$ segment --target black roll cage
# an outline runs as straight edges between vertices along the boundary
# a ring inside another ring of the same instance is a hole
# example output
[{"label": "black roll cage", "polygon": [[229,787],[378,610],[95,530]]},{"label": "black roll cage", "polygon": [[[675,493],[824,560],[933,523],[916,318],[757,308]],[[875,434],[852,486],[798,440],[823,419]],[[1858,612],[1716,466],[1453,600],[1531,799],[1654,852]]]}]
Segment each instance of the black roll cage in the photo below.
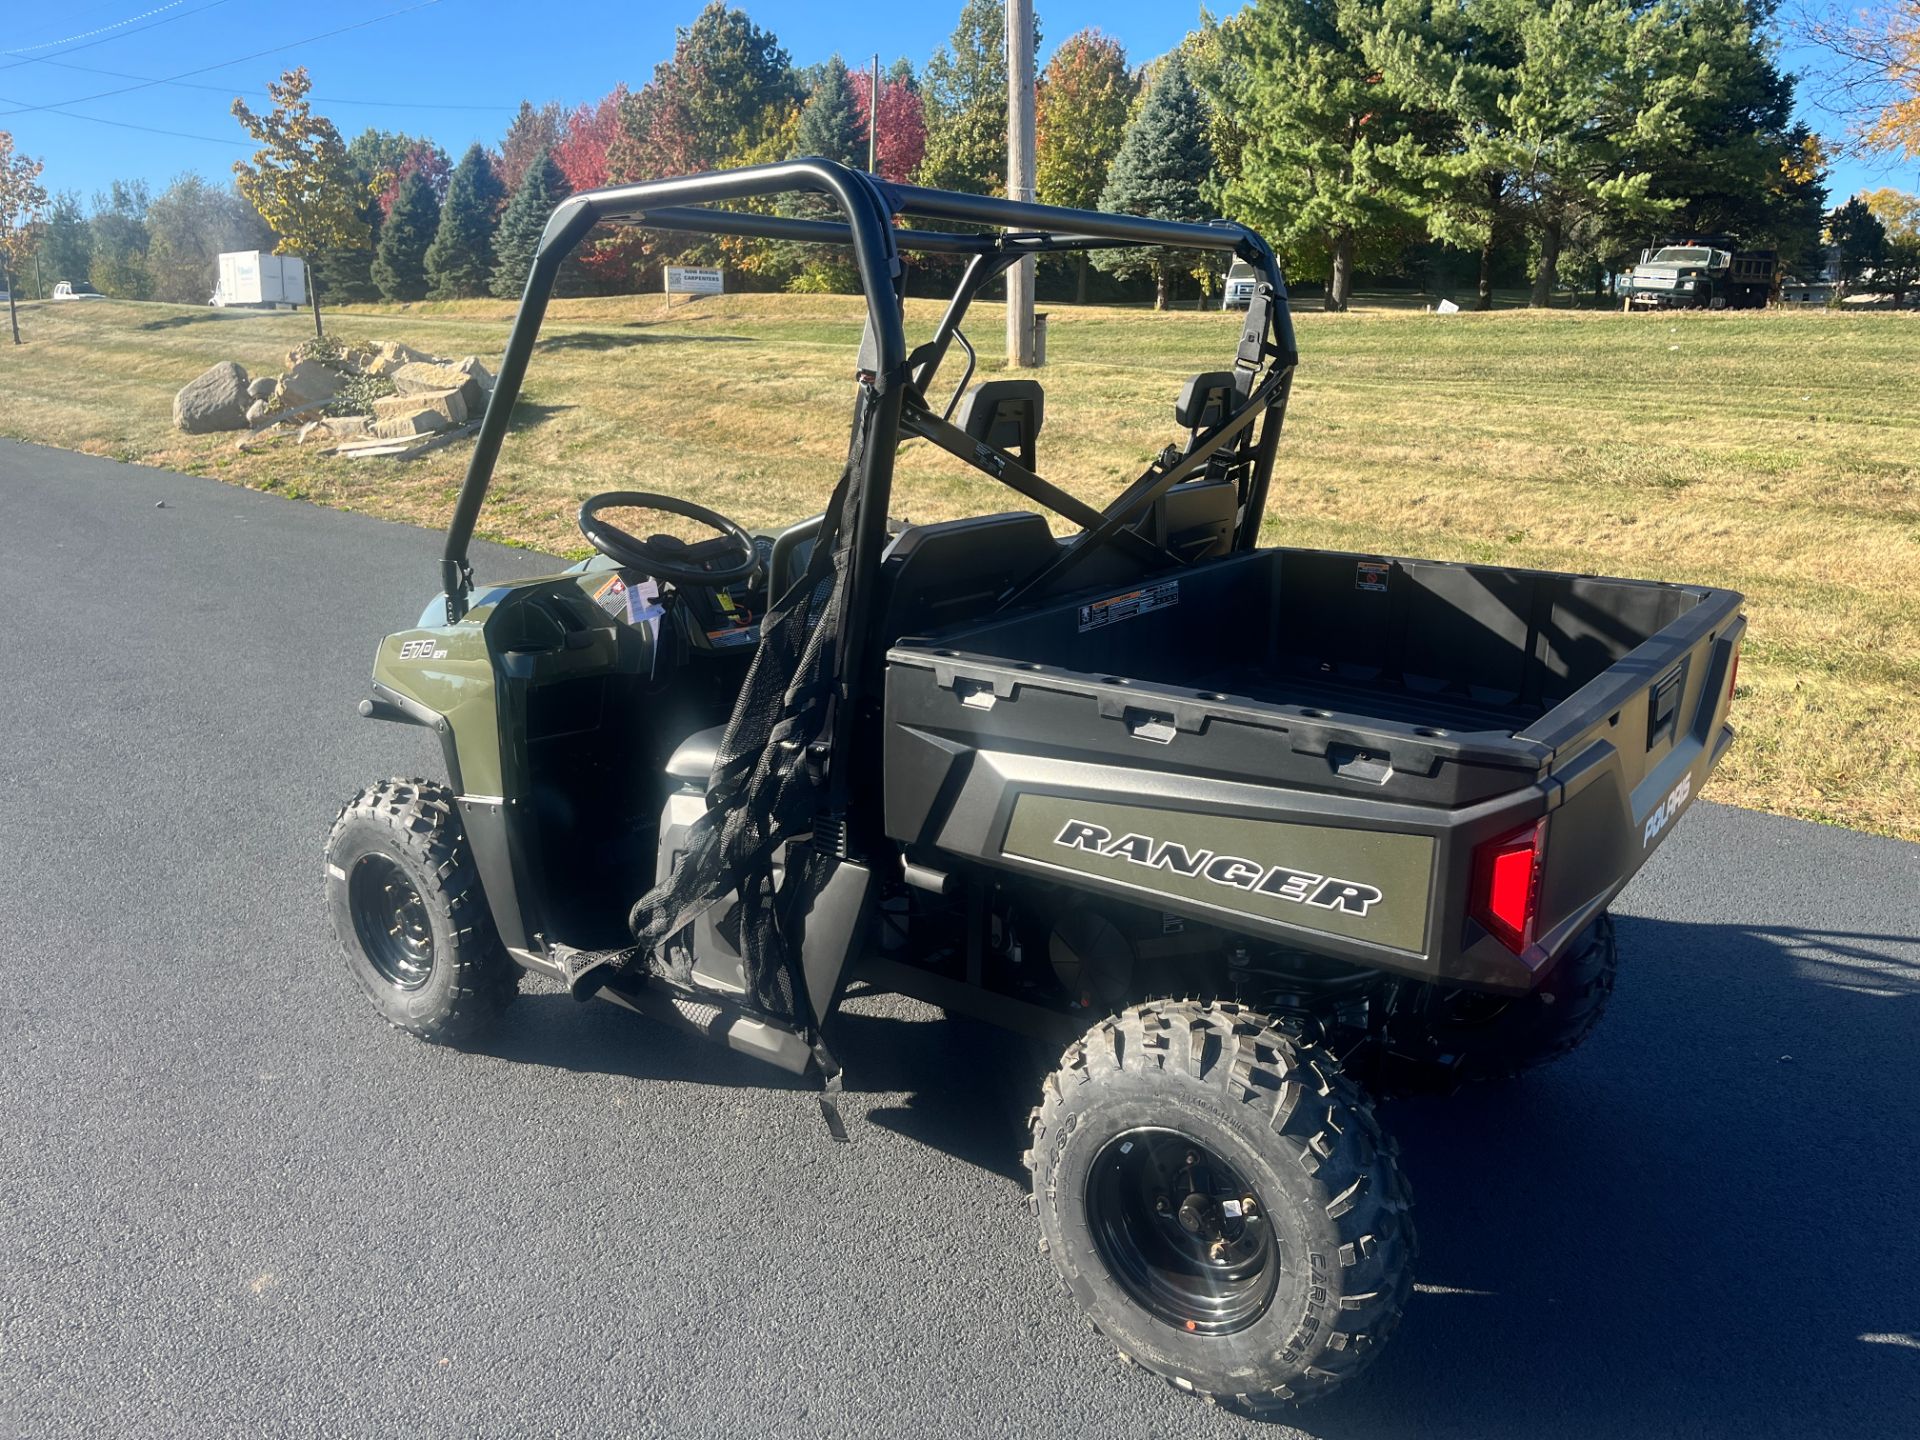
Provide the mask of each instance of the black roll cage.
[{"label": "black roll cage", "polygon": [[[605,222],[663,231],[752,237],[851,247],[868,310],[859,375],[876,392],[875,434],[851,483],[861,488],[859,533],[852,537],[846,613],[853,627],[850,650],[866,654],[866,605],[887,539],[886,520],[895,457],[901,438],[925,438],[1083,527],[1057,559],[1018,587],[1008,604],[1063,581],[1094,548],[1117,544],[1151,564],[1178,565],[1176,559],[1129,528],[1168,488],[1195,475],[1230,444],[1246,463],[1234,544],[1252,550],[1267,500],[1274,454],[1298,355],[1283,278],[1270,246],[1237,221],[1173,222],[897,184],[822,158],[800,160],[583,192],[558,205],[544,229],[448,530],[440,571],[449,625],[463,617],[473,585],[468,548],[561,264],[594,225]],[[954,340],[973,358],[960,325],[978,292],[1025,255],[1140,246],[1227,251],[1257,269],[1264,281],[1249,308],[1233,370],[1238,404],[1222,422],[1195,437],[1183,453],[1157,461],[1100,511],[1059,490],[998,449],[966,437],[926,403],[926,394]],[[967,257],[969,261],[931,339],[909,352],[903,324],[904,251]],[[710,206],[801,193],[825,196],[845,218],[834,222]],[[972,232],[914,228],[897,223],[910,218],[989,228]]]}]

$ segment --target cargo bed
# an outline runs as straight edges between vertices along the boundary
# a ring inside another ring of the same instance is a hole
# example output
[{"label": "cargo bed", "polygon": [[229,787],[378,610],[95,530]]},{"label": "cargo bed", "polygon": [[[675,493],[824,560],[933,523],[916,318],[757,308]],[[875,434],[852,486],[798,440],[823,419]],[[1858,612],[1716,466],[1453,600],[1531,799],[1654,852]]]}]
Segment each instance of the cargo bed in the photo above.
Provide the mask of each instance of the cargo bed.
[{"label": "cargo bed", "polygon": [[[1070,869],[1079,883],[1107,878],[1138,900],[1267,933],[1313,931],[1315,946],[1391,968],[1516,989],[1636,871],[1731,736],[1722,724],[1741,622],[1737,594],[1700,587],[1286,548],[1235,555],[1121,588],[1085,593],[895,645],[887,657],[886,814],[889,835],[916,847],[1023,870]],[[1098,805],[1129,807],[1143,835],[1211,817],[1272,827],[1242,831],[1241,848],[1259,844],[1318,874],[1384,872],[1383,894],[1404,898],[1352,919],[1288,905],[1249,908],[1238,896],[1166,886],[1166,867],[1115,865],[1036,842],[1037,813],[1066,815],[1083,820]],[[1473,846],[1568,806],[1580,811],[1545,867],[1542,934],[1518,960],[1463,921]]]}]

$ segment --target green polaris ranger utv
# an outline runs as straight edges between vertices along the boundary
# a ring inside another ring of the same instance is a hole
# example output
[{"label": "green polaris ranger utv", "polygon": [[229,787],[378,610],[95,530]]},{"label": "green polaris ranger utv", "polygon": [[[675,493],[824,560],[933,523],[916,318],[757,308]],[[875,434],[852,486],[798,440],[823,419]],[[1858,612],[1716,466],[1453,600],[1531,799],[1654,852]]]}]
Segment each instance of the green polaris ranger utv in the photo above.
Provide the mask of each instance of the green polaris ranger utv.
[{"label": "green polaris ranger utv", "polygon": [[[1042,1246],[1075,1299],[1124,1354],[1180,1386],[1255,1415],[1328,1393],[1378,1353],[1410,1292],[1415,1247],[1407,1188],[1371,1097],[1516,1072],[1572,1048],[1600,1017],[1616,964],[1607,906],[1668,833],[1726,749],[1743,600],[1720,589],[1258,545],[1297,354],[1284,283],[1270,246],[1242,225],[1171,223],[891,184],[822,160],[801,161],[578,194],[547,225],[446,538],[440,589],[416,625],[381,642],[362,715],[431,729],[444,746],[445,781],[391,780],[365,789],[341,811],[326,849],[327,896],[351,971],[387,1021],[432,1041],[467,1041],[509,1004],[522,969],[817,1079],[831,1124],[836,1007],[852,981],[1030,1033],[1060,1058],[1037,1092],[1028,1162]],[[598,223],[850,247],[866,299],[865,337],[849,371],[849,455],[823,513],[757,534],[685,498],[626,490],[587,499],[579,523],[597,558],[540,579],[477,583],[467,552],[558,269]],[[1044,479],[1046,396],[1028,377],[975,383],[963,325],[979,292],[1026,256],[1141,246],[1216,251],[1256,274],[1244,317],[1223,318],[1223,366],[1169,386],[1170,444],[1101,508]],[[931,525],[888,520],[896,451],[915,439],[1015,492],[1011,508]],[[930,335],[905,333],[903,255],[946,256],[961,278]],[[728,207],[799,192],[827,202],[835,221]],[[712,533],[691,541],[625,519],[647,506]],[[956,347],[968,361],[957,385],[939,378]]]}]

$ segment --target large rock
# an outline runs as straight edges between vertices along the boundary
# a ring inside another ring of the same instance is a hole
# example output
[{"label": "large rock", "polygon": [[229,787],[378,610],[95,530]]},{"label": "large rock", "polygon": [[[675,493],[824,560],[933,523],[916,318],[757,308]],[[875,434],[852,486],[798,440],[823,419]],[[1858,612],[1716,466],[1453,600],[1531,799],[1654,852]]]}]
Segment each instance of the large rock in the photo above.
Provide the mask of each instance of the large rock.
[{"label": "large rock", "polygon": [[301,425],[296,437],[296,444],[322,443],[329,444],[366,438],[370,432],[370,418],[363,415],[341,417],[325,417]]},{"label": "large rock", "polygon": [[289,411],[329,400],[337,393],[345,378],[332,368],[313,360],[303,360],[291,367],[280,377],[275,393],[278,409]]},{"label": "large rock", "polygon": [[412,396],[453,390],[459,392],[469,414],[477,414],[485,408],[485,392],[479,379],[457,365],[413,362],[393,372],[391,378],[399,395]]},{"label": "large rock", "polygon": [[466,423],[470,413],[460,390],[450,389],[413,394],[400,394],[378,398],[373,403],[373,411],[376,421],[408,415],[420,410],[430,410],[442,417],[446,428]]},{"label": "large rock", "polygon": [[252,379],[247,388],[248,395],[255,401],[268,400],[273,394],[277,385],[277,377],[269,376],[262,376]]},{"label": "large rock", "polygon": [[211,367],[177,393],[173,409],[174,424],[189,435],[247,428],[249,376],[241,366],[233,362],[221,362]]},{"label": "large rock", "polygon": [[366,415],[326,417],[301,426],[296,443],[304,445],[310,443],[335,443],[366,438],[370,432],[371,422]]},{"label": "large rock", "polygon": [[[371,427],[371,435],[385,439],[403,439],[440,432],[452,427],[442,410],[426,406],[417,406],[413,409],[396,411],[374,421]],[[391,399],[404,397],[386,397]]]},{"label": "large rock", "polygon": [[495,384],[494,377],[476,357],[469,355],[457,362],[457,367],[474,379],[484,390],[491,392]]},{"label": "large rock", "polygon": [[431,362],[435,358],[398,342],[387,341],[379,343],[363,366],[366,373],[382,376],[390,376],[406,365],[422,362]]}]

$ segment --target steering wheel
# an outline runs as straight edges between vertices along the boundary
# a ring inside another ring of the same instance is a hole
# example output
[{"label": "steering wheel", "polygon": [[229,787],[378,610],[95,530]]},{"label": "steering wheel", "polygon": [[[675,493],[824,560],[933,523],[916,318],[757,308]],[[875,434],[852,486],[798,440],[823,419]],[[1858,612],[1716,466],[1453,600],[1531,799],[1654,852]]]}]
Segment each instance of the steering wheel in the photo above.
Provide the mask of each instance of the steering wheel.
[{"label": "steering wheel", "polygon": [[[752,577],[761,564],[753,539],[736,522],[708,508],[677,497],[648,492],[615,491],[594,495],[581,506],[578,523],[583,536],[602,554],[622,565],[683,587],[725,588]],[[668,535],[655,535],[643,541],[599,517],[602,509],[647,508],[695,520],[719,532],[716,537],[690,544]]]}]

